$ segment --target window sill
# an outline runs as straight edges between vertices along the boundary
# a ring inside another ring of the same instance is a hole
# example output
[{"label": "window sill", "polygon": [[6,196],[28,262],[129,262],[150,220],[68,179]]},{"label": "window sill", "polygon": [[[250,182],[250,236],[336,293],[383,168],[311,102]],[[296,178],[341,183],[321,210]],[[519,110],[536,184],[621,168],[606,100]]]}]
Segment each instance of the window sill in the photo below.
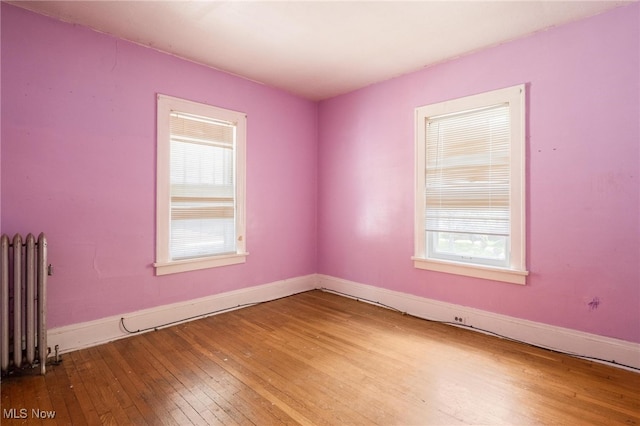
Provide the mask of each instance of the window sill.
[{"label": "window sill", "polygon": [[526,285],[526,278],[530,272],[517,270],[491,267],[487,266],[471,265],[448,261],[444,261],[412,257],[415,268],[453,274],[473,277],[522,285]]},{"label": "window sill", "polygon": [[223,255],[212,257],[189,259],[166,262],[157,262],[153,264],[156,270],[156,275],[164,275],[189,271],[212,268],[244,263],[249,253],[240,253],[236,254]]}]

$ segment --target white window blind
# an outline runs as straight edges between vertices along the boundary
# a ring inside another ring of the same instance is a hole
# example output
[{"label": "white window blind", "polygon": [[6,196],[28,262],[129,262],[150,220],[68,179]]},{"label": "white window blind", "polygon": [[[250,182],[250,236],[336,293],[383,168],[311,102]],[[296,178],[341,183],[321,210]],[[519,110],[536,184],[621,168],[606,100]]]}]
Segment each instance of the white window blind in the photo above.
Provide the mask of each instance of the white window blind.
[{"label": "white window blind", "polygon": [[164,95],[157,94],[157,163],[156,186],[156,259],[154,265],[157,276],[245,263],[248,255],[246,248],[246,153],[247,117],[245,113]]},{"label": "white window blind", "polygon": [[236,251],[234,165],[235,124],[178,112],[171,112],[170,117],[170,238],[169,245],[170,257],[174,260],[231,253]]},{"label": "white window blind", "polygon": [[426,122],[426,169],[425,173],[426,231],[437,233],[430,236],[431,248],[434,254],[440,253],[446,256],[463,256],[494,260],[490,263],[508,263],[508,250],[504,239],[494,237],[508,237],[510,230],[509,216],[510,168],[510,144],[509,105],[496,105],[488,108],[429,118]]},{"label": "white window blind", "polygon": [[525,266],[525,121],[525,86],[520,85],[424,106],[416,108],[416,176],[415,247],[414,265],[418,268],[523,284],[527,273]]}]

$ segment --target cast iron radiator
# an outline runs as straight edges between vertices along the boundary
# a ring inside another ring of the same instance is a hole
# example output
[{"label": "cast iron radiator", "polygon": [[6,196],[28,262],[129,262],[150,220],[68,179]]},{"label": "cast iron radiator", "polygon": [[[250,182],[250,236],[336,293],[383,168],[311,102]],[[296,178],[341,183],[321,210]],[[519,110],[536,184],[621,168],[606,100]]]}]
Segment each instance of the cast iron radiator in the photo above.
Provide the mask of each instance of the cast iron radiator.
[{"label": "cast iron radiator", "polygon": [[1,235],[0,280],[0,358],[1,373],[5,374],[14,369],[39,366],[41,374],[45,374],[46,359],[48,354],[46,324],[46,288],[48,271],[47,262],[47,240],[42,232],[37,239],[30,233],[23,239],[21,235],[15,235],[11,241],[7,235]]}]

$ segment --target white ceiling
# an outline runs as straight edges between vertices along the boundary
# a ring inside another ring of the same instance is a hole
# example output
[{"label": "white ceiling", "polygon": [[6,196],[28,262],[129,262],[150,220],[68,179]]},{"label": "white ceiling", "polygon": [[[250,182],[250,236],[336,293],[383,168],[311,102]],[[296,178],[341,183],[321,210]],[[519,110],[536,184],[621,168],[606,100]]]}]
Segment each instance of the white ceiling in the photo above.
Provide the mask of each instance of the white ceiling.
[{"label": "white ceiling", "polygon": [[596,14],[626,4],[631,1],[555,1],[551,0],[519,1],[440,1],[8,1],[15,5],[65,21],[86,26],[119,37],[315,100],[325,99],[487,47]]}]

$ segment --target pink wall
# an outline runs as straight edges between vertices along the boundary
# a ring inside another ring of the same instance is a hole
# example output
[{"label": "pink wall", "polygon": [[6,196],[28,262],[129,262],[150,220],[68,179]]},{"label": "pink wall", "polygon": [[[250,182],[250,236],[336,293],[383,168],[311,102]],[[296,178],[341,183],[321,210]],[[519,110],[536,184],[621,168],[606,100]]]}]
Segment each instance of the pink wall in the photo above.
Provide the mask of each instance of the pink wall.
[{"label": "pink wall", "polygon": [[[42,17],[2,3],[1,207],[3,233],[47,230],[55,272],[49,287],[49,326],[56,327],[317,272],[385,288],[559,326],[640,342],[640,193],[640,129],[639,4],[474,54],[317,104],[275,90],[95,32]],[[528,217],[529,283],[523,287],[413,269],[411,258],[413,247],[413,108],[420,105],[520,83],[529,84]],[[248,262],[244,265],[159,277],[153,276],[155,217],[155,96],[158,92],[248,112]],[[595,310],[589,302],[600,300]]]},{"label": "pink wall", "polygon": [[[96,32],[56,21],[2,3],[2,232],[48,232],[50,260],[56,271],[49,281],[49,327],[56,327],[308,274],[316,272],[316,256],[317,104],[294,96]],[[250,253],[246,264],[156,278],[152,266],[155,254],[155,94],[159,92],[248,113],[247,248]]]},{"label": "pink wall", "polygon": [[[635,4],[608,13],[531,36],[322,102],[319,109],[318,272],[367,284],[516,317],[640,343],[640,130],[639,4]],[[413,109],[418,106],[521,83],[528,83],[528,267],[531,274],[525,287],[414,269],[410,258],[413,253]]]}]

